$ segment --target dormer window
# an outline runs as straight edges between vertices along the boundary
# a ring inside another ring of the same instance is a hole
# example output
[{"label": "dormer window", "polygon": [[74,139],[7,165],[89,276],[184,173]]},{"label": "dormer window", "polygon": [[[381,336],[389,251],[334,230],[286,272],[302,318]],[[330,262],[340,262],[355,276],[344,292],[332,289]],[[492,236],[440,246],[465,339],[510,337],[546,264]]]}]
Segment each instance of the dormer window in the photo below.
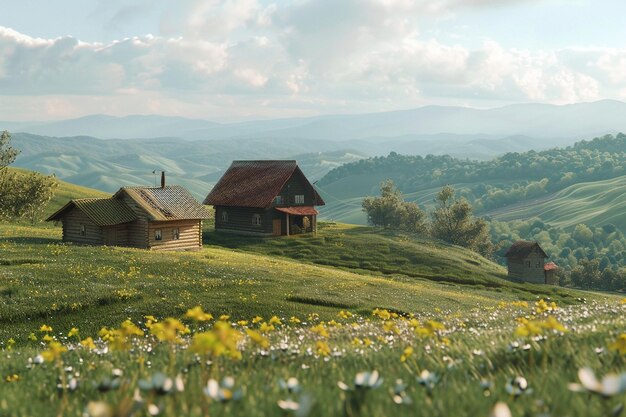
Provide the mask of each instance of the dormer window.
[{"label": "dormer window", "polygon": [[279,195],[275,197],[274,202],[275,205],[282,205],[283,203],[283,196]]},{"label": "dormer window", "polygon": [[304,204],[304,195],[295,195],[295,204]]}]

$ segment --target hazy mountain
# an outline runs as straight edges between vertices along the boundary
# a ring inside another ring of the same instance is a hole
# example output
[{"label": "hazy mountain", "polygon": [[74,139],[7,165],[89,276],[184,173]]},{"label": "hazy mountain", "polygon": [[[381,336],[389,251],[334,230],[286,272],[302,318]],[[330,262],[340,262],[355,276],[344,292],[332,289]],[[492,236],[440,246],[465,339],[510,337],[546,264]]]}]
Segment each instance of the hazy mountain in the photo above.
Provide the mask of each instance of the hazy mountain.
[{"label": "hazy mountain", "polygon": [[307,140],[319,140],[338,141],[367,139],[371,141],[420,135],[417,140],[443,133],[455,135],[476,135],[492,139],[515,136],[524,136],[550,140],[549,145],[556,145],[576,139],[626,131],[626,103],[609,100],[595,102],[566,105],[532,104],[520,104],[485,110],[461,107],[428,106],[410,110],[352,115],[333,115],[303,118],[264,120],[225,124],[218,124],[211,121],[159,116],[136,116],[118,117],[97,115],[50,123],[26,124],[0,123],[0,128],[49,136],[78,136],[83,135],[107,139],[112,138],[126,139],[131,138],[172,137],[191,140],[261,139]]}]

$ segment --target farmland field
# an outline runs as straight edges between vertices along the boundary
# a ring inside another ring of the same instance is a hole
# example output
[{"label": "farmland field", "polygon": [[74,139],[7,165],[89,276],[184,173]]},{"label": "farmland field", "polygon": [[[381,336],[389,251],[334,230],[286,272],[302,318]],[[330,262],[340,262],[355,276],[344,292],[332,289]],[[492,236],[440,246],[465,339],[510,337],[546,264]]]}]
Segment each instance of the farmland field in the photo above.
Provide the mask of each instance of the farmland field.
[{"label": "farmland field", "polygon": [[488,416],[497,402],[505,402],[515,415],[601,415],[624,400],[623,394],[604,398],[568,390],[568,383],[576,382],[578,369],[589,366],[599,375],[626,371],[622,334],[625,329],[623,296],[516,284],[502,280],[502,268],[462,249],[400,235],[383,234],[367,228],[325,224],[316,237],[246,241],[206,232],[204,249],[196,253],[156,253],[133,249],[85,247],[60,244],[58,227],[1,224],[0,229],[0,339],[3,349],[0,354],[0,416],[85,415],[89,416],[206,415],[262,416],[267,415],[383,415]]}]

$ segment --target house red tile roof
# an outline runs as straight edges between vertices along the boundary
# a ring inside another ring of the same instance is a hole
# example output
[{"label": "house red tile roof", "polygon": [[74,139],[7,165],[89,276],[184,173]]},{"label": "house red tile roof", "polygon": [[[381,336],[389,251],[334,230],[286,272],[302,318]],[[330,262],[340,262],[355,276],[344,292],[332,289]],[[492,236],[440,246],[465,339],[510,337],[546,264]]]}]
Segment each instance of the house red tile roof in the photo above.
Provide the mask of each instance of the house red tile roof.
[{"label": "house red tile roof", "polygon": [[558,266],[553,262],[549,262],[544,265],[544,271],[558,270]]},{"label": "house red tile roof", "polygon": [[540,252],[545,258],[549,257],[547,255],[539,245],[537,242],[520,240],[514,243],[513,244],[506,253],[505,256],[507,258],[524,258],[531,254],[536,247]]},{"label": "house red tile roof", "polygon": [[324,201],[315,190],[302,173],[295,160],[257,160],[255,161],[234,161],[205,199],[204,204],[216,206],[231,206],[265,208],[269,207],[288,181],[295,172],[301,174],[315,195],[315,205],[325,205]]},{"label": "house red tile roof", "polygon": [[320,213],[312,206],[300,206],[298,207],[276,207],[276,210],[285,213],[292,215],[316,215]]}]

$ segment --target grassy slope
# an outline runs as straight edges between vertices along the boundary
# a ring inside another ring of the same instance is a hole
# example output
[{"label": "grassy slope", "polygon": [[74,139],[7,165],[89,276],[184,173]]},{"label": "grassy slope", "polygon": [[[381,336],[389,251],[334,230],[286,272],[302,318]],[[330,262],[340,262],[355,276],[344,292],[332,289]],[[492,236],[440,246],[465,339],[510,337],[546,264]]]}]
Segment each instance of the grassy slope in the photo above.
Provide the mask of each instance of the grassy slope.
[{"label": "grassy slope", "polygon": [[570,228],[580,223],[584,223],[593,226],[600,226],[611,223],[625,230],[626,226],[626,175],[615,179],[575,184],[555,194],[550,198],[542,200],[538,203],[517,204],[497,210],[487,214],[497,220],[506,221],[539,217],[546,223],[564,228]]},{"label": "grassy slope", "polygon": [[[212,245],[197,253],[157,253],[134,249],[59,245],[59,229],[14,225],[0,225],[0,341],[10,336],[21,342],[41,323],[49,323],[60,329],[76,326],[93,333],[102,326],[117,323],[128,317],[138,321],[145,314],[180,316],[188,307],[199,304],[211,311],[231,314],[235,319],[277,314],[286,317],[314,312],[330,318],[341,308],[363,313],[377,307],[407,312],[425,312],[437,307],[463,311],[478,305],[494,305],[498,300],[528,299],[548,296],[566,303],[572,302],[580,293],[550,287],[515,284],[496,278],[504,273],[500,267],[460,249],[423,242],[403,242],[389,236],[378,236],[373,231],[345,227],[323,230],[315,238],[270,239],[262,243],[252,239],[236,251],[219,246],[233,246],[234,238],[217,242],[217,235],[209,234]],[[350,270],[355,261],[368,258],[371,265]],[[285,258],[289,256],[332,265],[317,265]]]}]

